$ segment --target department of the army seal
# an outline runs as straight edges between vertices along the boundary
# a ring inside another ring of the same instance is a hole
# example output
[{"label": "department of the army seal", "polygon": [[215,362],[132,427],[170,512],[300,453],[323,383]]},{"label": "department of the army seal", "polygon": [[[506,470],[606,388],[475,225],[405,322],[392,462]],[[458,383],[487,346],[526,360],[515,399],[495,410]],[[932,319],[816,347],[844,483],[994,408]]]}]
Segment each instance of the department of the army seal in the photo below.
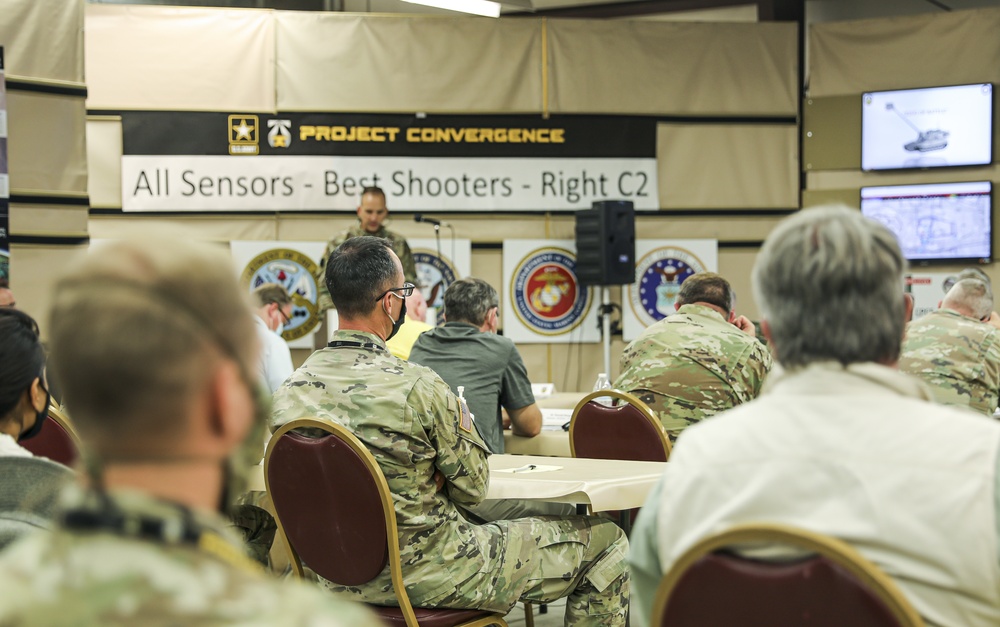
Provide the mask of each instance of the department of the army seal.
[{"label": "department of the army seal", "polygon": [[578,326],[589,311],[591,304],[590,291],[580,285],[575,274],[575,256],[570,251],[559,248],[542,248],[534,251],[521,260],[514,270],[510,292],[515,313],[521,322],[531,330],[544,335],[558,335],[566,333]]},{"label": "department of the army seal", "polygon": [[412,249],[417,272],[418,281],[428,307],[443,307],[443,302],[444,293],[448,286],[457,279],[457,270],[450,260],[429,249]]},{"label": "department of the army seal", "polygon": [[300,338],[310,333],[319,325],[320,321],[317,311],[318,288],[314,274],[317,267],[313,260],[306,255],[296,250],[280,248],[265,251],[253,258],[244,269],[241,275],[241,283],[247,290],[252,290],[264,283],[276,283],[285,287],[294,302],[289,324],[285,328],[281,336],[287,341]]},{"label": "department of the army seal", "polygon": [[677,247],[663,247],[654,249],[642,257],[636,265],[635,283],[629,286],[630,305],[635,315],[646,327],[664,318],[674,312],[674,305],[682,282],[692,274],[706,270],[705,264],[691,252]]}]

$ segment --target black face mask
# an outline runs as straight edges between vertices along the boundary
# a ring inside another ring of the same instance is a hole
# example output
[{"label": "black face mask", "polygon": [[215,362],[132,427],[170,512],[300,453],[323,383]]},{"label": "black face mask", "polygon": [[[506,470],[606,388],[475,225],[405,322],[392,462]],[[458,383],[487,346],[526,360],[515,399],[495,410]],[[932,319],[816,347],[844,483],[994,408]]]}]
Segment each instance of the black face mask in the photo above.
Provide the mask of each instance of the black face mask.
[{"label": "black face mask", "polygon": [[404,322],[407,309],[405,299],[403,299],[402,304],[401,310],[398,317],[393,324],[392,330],[386,338],[386,342],[387,341],[397,334],[397,333]]},{"label": "black face mask", "polygon": [[38,435],[41,431],[48,414],[48,408],[51,401],[51,396],[48,390],[43,384],[41,379],[39,379],[39,384],[46,393],[46,397],[45,402],[41,411],[36,411],[36,420],[32,427],[20,434],[18,440],[21,441],[30,439]]}]

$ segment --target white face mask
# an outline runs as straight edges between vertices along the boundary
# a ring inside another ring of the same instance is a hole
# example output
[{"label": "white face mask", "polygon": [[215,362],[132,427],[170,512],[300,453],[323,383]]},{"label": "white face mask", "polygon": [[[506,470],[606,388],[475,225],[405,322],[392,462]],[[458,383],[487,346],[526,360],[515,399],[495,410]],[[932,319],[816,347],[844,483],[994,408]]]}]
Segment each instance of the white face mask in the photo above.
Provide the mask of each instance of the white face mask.
[{"label": "white face mask", "polygon": [[284,325],[283,323],[279,323],[278,327],[273,331],[274,333],[280,337],[281,337],[284,329]]}]

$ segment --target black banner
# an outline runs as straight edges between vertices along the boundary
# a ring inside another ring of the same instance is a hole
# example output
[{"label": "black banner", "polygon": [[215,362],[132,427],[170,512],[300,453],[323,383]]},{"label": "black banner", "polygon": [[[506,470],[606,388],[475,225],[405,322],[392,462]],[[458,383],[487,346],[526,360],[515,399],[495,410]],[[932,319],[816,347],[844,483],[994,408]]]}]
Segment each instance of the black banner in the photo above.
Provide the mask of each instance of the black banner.
[{"label": "black banner", "polygon": [[655,118],[632,116],[563,115],[544,119],[537,115],[434,115],[306,113],[122,112],[124,155],[228,155],[243,154],[321,156],[485,157],[656,158],[656,122]]}]

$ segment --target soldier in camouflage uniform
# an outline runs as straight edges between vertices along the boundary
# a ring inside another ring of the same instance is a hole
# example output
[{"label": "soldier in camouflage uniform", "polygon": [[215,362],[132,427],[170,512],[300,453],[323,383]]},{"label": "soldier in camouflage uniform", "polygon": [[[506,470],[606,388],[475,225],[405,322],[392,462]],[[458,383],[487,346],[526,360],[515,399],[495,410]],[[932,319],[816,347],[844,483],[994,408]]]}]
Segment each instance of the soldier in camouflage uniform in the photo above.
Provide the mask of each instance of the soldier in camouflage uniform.
[{"label": "soldier in camouflage uniform", "polygon": [[339,234],[328,242],[318,265],[316,277],[319,290],[318,309],[321,314],[333,306],[325,281],[325,269],[330,254],[341,244],[351,238],[369,235],[387,239],[402,264],[405,280],[414,284],[418,284],[415,262],[410,248],[404,236],[384,228],[383,223],[388,216],[385,193],[381,188],[372,186],[363,190],[357,211],[359,224]]},{"label": "soldier in camouflage uniform", "polygon": [[734,295],[730,284],[717,273],[702,272],[691,276],[683,282],[675,305],[676,313],[650,326],[624,350],[620,362],[620,375],[612,387],[636,395],[651,407],[660,419],[671,440],[675,440],[685,427],[721,411],[751,400],[759,394],[763,382],[772,365],[771,356],[763,344],[756,339],[754,325],[744,316],[737,317],[733,309]]},{"label": "soldier in camouflage uniform", "polygon": [[943,404],[964,407],[991,416],[997,407],[1000,390],[1000,330],[988,323],[992,314],[993,297],[989,286],[979,279],[966,278],[957,282],[946,295],[939,309],[910,323],[907,329],[899,365],[900,370],[918,377],[928,384],[936,400]]},{"label": "soldier in camouflage uniform", "polygon": [[217,511],[236,487],[229,479],[248,462],[239,461],[243,442],[252,442],[258,450],[265,414],[256,407],[253,371],[257,350],[252,315],[227,256],[202,243],[123,242],[89,253],[57,286],[50,326],[52,356],[48,367],[58,379],[85,445],[88,487],[73,487],[62,495],[56,531],[23,538],[0,557],[0,625],[324,625],[334,627],[374,627],[380,623],[366,608],[308,585],[271,579],[246,554],[244,545]]},{"label": "soldier in camouflage uniform", "polygon": [[[383,239],[353,238],[338,248],[330,259],[331,292],[339,313],[340,327],[329,346],[314,353],[274,394],[271,430],[299,417],[316,417],[346,426],[368,447],[380,465],[394,497],[404,578],[409,596],[415,606],[507,611],[519,600],[550,602],[567,595],[566,625],[624,625],[628,602],[627,539],[611,521],[580,516],[527,518],[476,525],[464,519],[457,506],[478,504],[485,497],[489,482],[488,451],[473,422],[449,388],[432,370],[394,357],[384,347],[405,315],[402,265]],[[360,587],[340,588],[327,581],[328,586],[374,604],[395,604],[388,567],[371,582]]]}]

